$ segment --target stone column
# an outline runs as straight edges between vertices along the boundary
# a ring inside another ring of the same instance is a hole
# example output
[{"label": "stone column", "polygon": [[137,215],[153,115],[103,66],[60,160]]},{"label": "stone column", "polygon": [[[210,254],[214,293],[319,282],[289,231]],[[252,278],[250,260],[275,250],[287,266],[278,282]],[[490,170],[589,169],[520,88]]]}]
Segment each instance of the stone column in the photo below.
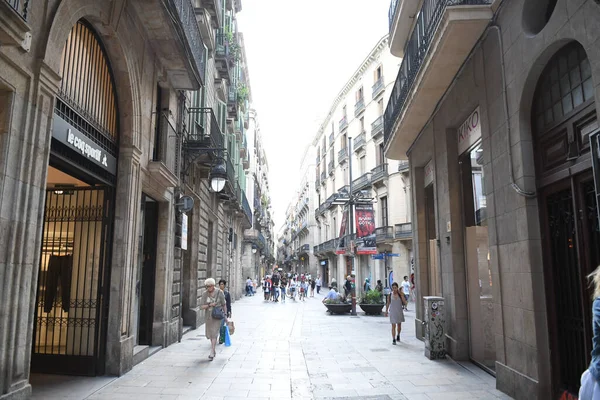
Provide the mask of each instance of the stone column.
[{"label": "stone column", "polygon": [[444,303],[444,298],[435,296],[425,296],[423,299],[425,318],[425,356],[430,359],[444,359],[446,355],[445,316]]},{"label": "stone column", "polygon": [[[0,59],[0,68],[10,77],[15,77],[15,85],[9,88],[0,84],[0,327],[0,400],[29,398],[31,391],[29,381],[34,313],[36,296],[43,212],[53,113],[53,105],[60,77],[43,62],[38,77],[31,82],[11,65]],[[30,103],[28,99],[35,99],[35,103]]]}]

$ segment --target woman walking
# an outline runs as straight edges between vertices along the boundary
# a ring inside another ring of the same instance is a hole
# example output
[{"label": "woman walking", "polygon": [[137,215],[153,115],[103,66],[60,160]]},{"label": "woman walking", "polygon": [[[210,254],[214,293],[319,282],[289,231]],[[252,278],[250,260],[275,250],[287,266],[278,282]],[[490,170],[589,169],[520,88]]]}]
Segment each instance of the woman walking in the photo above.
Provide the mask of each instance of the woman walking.
[{"label": "woman walking", "polygon": [[399,290],[399,286],[395,281],[392,285],[392,294],[387,298],[386,311],[386,317],[389,313],[390,321],[392,325],[392,330],[393,345],[396,345],[396,341],[400,341],[401,323],[405,321],[403,310],[405,302],[403,295]]},{"label": "woman walking", "polygon": [[314,297],[314,293],[316,285],[316,281],[311,279],[310,282],[310,297]]},{"label": "woman walking", "polygon": [[593,334],[592,341],[591,361],[588,369],[581,375],[581,385],[579,395],[579,400],[600,400],[600,311],[600,265],[588,278],[592,281],[593,289],[592,322],[592,330]]},{"label": "woman walking", "polygon": [[201,298],[201,308],[205,310],[205,335],[211,342],[211,352],[208,357],[211,362],[216,355],[216,346],[222,320],[220,319],[213,318],[212,313],[214,308],[221,308],[223,311],[224,320],[227,313],[226,300],[223,291],[215,287],[215,281],[212,277],[205,280],[206,289]]}]

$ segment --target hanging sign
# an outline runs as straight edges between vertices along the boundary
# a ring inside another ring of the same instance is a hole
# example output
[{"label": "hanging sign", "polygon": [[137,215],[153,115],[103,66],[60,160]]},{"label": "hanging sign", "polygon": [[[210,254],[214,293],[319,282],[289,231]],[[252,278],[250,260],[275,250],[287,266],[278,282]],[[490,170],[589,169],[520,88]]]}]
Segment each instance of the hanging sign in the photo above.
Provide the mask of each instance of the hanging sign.
[{"label": "hanging sign", "polygon": [[460,126],[457,131],[458,137],[458,153],[461,154],[468,150],[472,146],[481,138],[481,125],[480,110],[479,105]]},{"label": "hanging sign", "polygon": [[91,139],[77,129],[59,116],[54,113],[53,120],[53,129],[52,134],[53,138],[64,144],[68,147],[74,150],[90,161],[106,170],[114,175],[116,172],[117,162],[116,158],[109,154]]},{"label": "hanging sign", "polygon": [[355,207],[356,235],[357,239],[357,254],[377,254],[375,227],[375,223],[374,212],[372,204],[357,204]]},{"label": "hanging sign", "polygon": [[188,217],[186,214],[182,214],[182,220],[181,241],[181,247],[184,251],[188,249]]},{"label": "hanging sign", "polygon": [[433,160],[430,160],[427,164],[424,169],[424,187],[426,187],[433,183],[434,179],[434,169]]},{"label": "hanging sign", "polygon": [[348,222],[348,209],[346,206],[343,213],[342,220],[340,228],[340,233],[339,237],[338,246],[336,250],[336,254],[341,255],[345,254],[346,253],[345,248],[347,247],[346,245],[344,236],[346,231],[346,226]]}]

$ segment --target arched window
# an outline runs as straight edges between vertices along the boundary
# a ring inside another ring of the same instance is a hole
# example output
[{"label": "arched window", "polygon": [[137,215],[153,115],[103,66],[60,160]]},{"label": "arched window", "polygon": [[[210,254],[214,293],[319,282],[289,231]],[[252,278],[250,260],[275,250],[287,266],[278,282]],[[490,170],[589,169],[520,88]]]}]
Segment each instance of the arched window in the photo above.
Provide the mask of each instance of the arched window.
[{"label": "arched window", "polygon": [[60,72],[62,79],[56,107],[56,112],[83,132],[87,134],[110,153],[116,156],[118,147],[118,113],[115,86],[112,72],[106,53],[98,36],[89,24],[80,19],[71,30],[65,44],[61,61]]}]

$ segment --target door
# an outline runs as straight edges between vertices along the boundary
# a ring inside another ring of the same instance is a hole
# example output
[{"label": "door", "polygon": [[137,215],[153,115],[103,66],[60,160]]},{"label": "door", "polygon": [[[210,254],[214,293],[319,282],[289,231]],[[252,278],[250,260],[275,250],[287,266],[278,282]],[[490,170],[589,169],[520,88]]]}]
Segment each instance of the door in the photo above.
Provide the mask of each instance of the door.
[{"label": "door", "polygon": [[38,279],[32,352],[32,372],[81,375],[99,375],[104,373],[104,355],[108,306],[108,288],[111,233],[112,187],[73,187],[58,190],[54,188],[46,191],[43,233]]},{"label": "door", "polygon": [[138,330],[138,345],[152,345],[152,332],[155,291],[156,259],[158,212],[158,203],[147,196],[143,195],[142,200],[143,223],[142,258],[140,268],[138,268],[139,273],[136,293],[139,297]]}]

